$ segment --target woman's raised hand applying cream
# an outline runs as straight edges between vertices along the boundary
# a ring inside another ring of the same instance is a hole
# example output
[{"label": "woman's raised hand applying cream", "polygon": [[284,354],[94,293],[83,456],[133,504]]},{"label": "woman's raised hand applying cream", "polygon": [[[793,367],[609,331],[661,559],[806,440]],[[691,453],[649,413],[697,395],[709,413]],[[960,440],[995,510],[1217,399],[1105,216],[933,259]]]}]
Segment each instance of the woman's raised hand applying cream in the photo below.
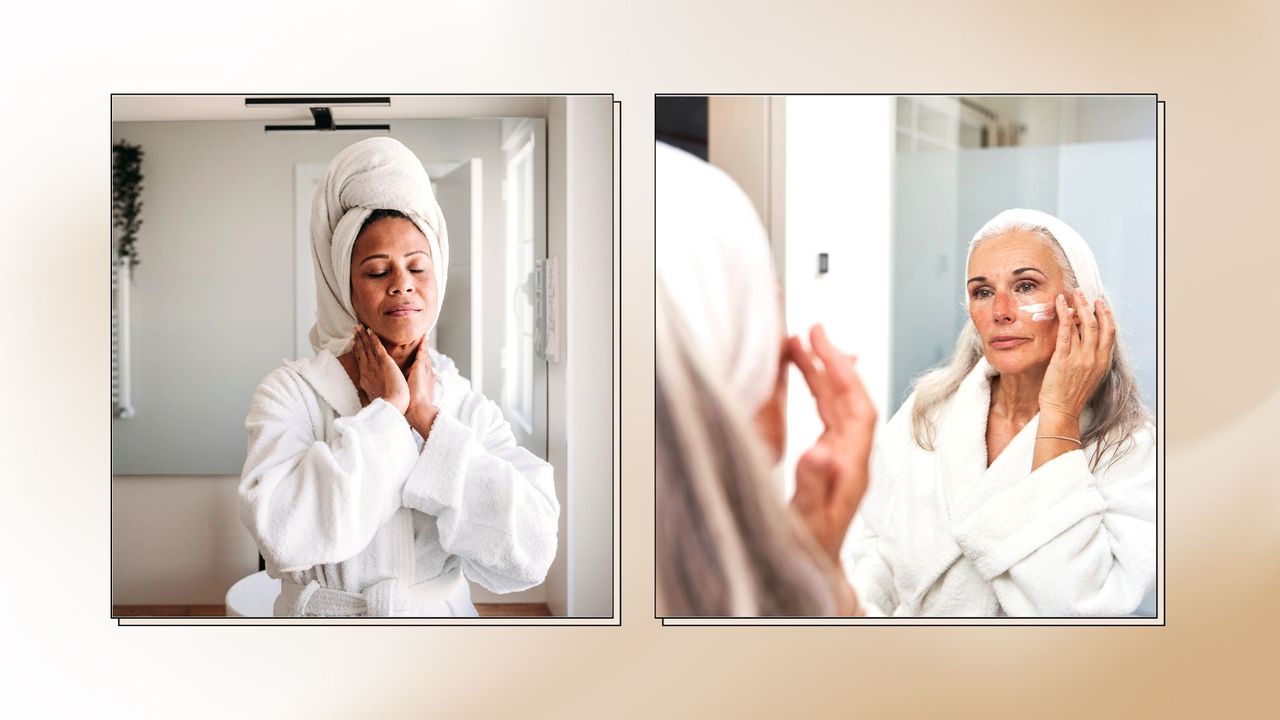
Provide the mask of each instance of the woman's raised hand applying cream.
[{"label": "woman's raised hand applying cream", "polygon": [[1039,396],[1040,415],[1033,469],[1065,452],[1080,447],[1080,415],[1110,368],[1116,333],[1115,318],[1105,300],[1099,298],[1091,306],[1082,291],[1076,289],[1070,308],[1064,295],[1059,294],[1055,300],[1059,323],[1055,348],[1044,377]]},{"label": "woman's raised hand applying cream", "polygon": [[812,351],[806,350],[797,336],[789,339],[790,358],[800,369],[815,401],[825,429],[814,446],[798,459],[796,471],[796,490],[791,505],[838,567],[840,549],[855,512],[867,488],[869,472],[868,467],[876,419],[876,411],[854,367],[855,357],[841,353],[830,342],[819,324],[810,333]]}]

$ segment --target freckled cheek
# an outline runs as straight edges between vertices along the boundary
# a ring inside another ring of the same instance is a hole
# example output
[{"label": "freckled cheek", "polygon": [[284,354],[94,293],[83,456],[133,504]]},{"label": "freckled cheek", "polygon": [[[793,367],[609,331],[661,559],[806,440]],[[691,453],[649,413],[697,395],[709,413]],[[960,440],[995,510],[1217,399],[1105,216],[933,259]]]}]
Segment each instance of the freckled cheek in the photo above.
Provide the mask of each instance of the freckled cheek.
[{"label": "freckled cheek", "polygon": [[985,336],[986,325],[982,315],[971,301],[968,306],[968,312],[972,323],[979,333]]},{"label": "freckled cheek", "polygon": [[357,282],[352,291],[352,303],[358,314],[371,314],[376,310],[378,303],[376,299],[377,295],[369,286],[367,283]]},{"label": "freckled cheek", "polygon": [[1046,361],[1051,357],[1056,346],[1057,329],[1057,325],[1056,321],[1039,323],[1045,327],[1041,328],[1037,334],[1036,348],[1038,352]]}]

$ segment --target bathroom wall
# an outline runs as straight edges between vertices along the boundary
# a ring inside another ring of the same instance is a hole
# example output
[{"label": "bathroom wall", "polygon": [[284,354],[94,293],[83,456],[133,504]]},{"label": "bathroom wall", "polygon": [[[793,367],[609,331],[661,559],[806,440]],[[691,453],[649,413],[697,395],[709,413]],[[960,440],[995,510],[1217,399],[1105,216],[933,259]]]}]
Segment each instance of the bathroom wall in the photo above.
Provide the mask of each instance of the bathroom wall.
[{"label": "bathroom wall", "polygon": [[[257,550],[237,516],[234,496],[245,451],[243,421],[254,386],[293,351],[294,299],[294,165],[325,162],[360,135],[264,134],[261,122],[114,122],[111,140],[125,139],[144,148],[143,224],[138,243],[142,263],[135,269],[132,310],[134,419],[112,421],[112,604],[219,604],[232,582],[257,569]],[[487,167],[500,168],[501,120],[393,120],[393,134],[430,165],[480,157]],[[502,242],[502,180],[494,173],[484,182],[485,228]],[[500,599],[509,602],[541,602],[546,593],[540,588]],[[476,601],[492,601],[496,597],[480,590]]]},{"label": "bathroom wall", "polygon": [[[113,124],[113,140],[122,137],[144,146],[145,202],[135,300],[135,339],[156,329],[186,333],[178,348],[135,341],[135,366],[135,406],[148,423],[157,398],[188,391],[183,385],[158,387],[153,368],[210,352],[203,330],[254,324],[246,338],[259,345],[255,360],[235,370],[249,382],[246,389],[220,388],[234,417],[234,436],[217,455],[199,452],[184,456],[206,424],[165,426],[151,446],[175,459],[194,456],[211,467],[176,471],[144,460],[133,468],[116,468],[112,481],[112,604],[220,604],[231,583],[257,569],[257,550],[238,518],[234,496],[244,452],[242,424],[252,386],[293,349],[293,164],[325,162],[354,138],[345,135],[318,150],[302,150],[295,136],[263,136],[260,123],[214,122],[135,123]],[[547,602],[554,612],[609,616],[614,602],[612,370],[607,359],[613,357],[612,176],[612,104],[608,98],[560,98],[548,102],[548,255],[561,258],[563,362],[548,369],[550,453],[562,508],[561,547],[545,584],[524,593],[495,596],[472,585],[476,602]],[[480,156],[486,169],[503,165],[470,142],[490,144],[487,130],[472,136],[456,121],[392,121],[395,134],[429,164]],[[123,443],[146,436],[136,420],[113,422],[113,466]],[[157,292],[160,285],[179,299],[165,307],[150,307],[143,292]],[[501,187],[485,180],[485,208],[502,212]],[[231,259],[205,260],[212,247],[233,250]],[[502,231],[503,221],[485,215],[485,233]],[[226,288],[254,288],[247,299],[226,296]],[[203,191],[194,195],[168,192],[193,183]],[[433,156],[437,146],[454,149],[458,158]],[[249,176],[238,184],[225,180],[233,172]],[[427,127],[447,127],[453,122],[459,125],[436,135]],[[252,151],[228,159],[241,143]],[[501,133],[501,121],[492,120],[493,134]],[[171,154],[188,158],[170,163]]]},{"label": "bathroom wall", "polygon": [[112,605],[221,604],[229,587],[240,578],[257,570],[258,560],[256,545],[237,517],[235,495],[239,476],[162,476],[120,477],[112,478],[111,529]]},{"label": "bathroom wall", "polygon": [[612,103],[608,98],[573,97],[552,99],[548,114],[548,255],[561,262],[561,307],[563,362],[548,366],[549,422],[548,452],[562,505],[560,543],[566,563],[553,567],[546,581],[548,605],[556,615],[607,617],[613,610],[614,529],[612,389],[614,350],[613,190],[611,167],[600,159],[613,156]]},{"label": "bathroom wall", "polygon": [[[894,99],[890,96],[790,96],[785,99],[785,167],[780,169],[785,179],[785,198],[772,198],[773,214],[782,209],[785,237],[785,260],[782,271],[787,332],[807,338],[811,326],[821,322],[833,344],[858,356],[857,372],[877,409],[885,407],[889,390],[889,372],[890,318],[886,310],[890,289]],[[782,482],[786,497],[794,491],[795,463],[821,434],[823,426],[799,368],[790,368],[787,414],[788,440]],[[819,254],[828,254],[828,272],[819,274]]]},{"label": "bathroom wall", "polygon": [[[245,439],[242,425],[254,386],[294,351],[294,165],[301,163],[327,163],[338,151],[361,137],[343,133],[265,134],[260,122],[221,122],[133,122],[112,124],[112,140],[125,139],[144,148],[143,222],[138,241],[141,263],[134,271],[131,312],[133,419],[112,421],[112,472],[121,475],[173,474],[238,475],[244,458]],[[395,120],[392,136],[404,143],[429,165],[480,157],[487,167],[500,168],[500,120],[432,120]],[[486,230],[502,241],[502,181],[495,172],[485,183]]]}]

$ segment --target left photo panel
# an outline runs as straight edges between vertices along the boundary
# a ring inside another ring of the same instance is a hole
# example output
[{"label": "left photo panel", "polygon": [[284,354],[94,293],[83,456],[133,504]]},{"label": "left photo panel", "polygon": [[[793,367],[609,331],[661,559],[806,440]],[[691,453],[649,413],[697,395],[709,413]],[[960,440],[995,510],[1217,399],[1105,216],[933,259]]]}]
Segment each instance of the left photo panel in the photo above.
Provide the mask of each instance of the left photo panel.
[{"label": "left photo panel", "polygon": [[619,624],[620,617],[617,449],[616,323],[619,105],[610,95],[523,96],[112,95],[111,100],[111,615],[122,623],[228,623],[300,617],[325,624],[386,617],[431,624]]}]

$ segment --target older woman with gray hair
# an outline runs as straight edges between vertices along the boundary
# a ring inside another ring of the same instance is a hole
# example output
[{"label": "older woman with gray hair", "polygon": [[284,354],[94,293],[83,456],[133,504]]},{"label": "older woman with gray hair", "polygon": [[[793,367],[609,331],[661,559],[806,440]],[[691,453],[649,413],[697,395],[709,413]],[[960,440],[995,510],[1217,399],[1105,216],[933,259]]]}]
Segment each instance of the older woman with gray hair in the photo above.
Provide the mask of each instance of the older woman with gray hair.
[{"label": "older woman with gray hair", "polygon": [[[835,349],[819,326],[810,331],[811,347],[785,334],[779,293],[763,228],[744,192],[724,173],[686,153],[659,144],[656,154],[656,399],[656,553],[657,611],[662,616],[816,616],[860,613],[854,594],[839,570],[839,550],[866,486],[875,412],[849,357]],[[824,424],[824,432],[796,464],[796,493],[788,505],[773,473],[786,445],[786,376],[792,361],[800,368]]]},{"label": "older woman with gray hair", "polygon": [[977,232],[969,247],[966,288],[968,317],[951,361],[919,378],[910,397],[884,428],[872,465],[872,484],[843,552],[846,572],[868,614],[903,616],[1114,616],[1131,614],[1154,587],[1156,568],[1156,447],[1154,426],[1140,398],[1092,252],[1081,236],[1057,217],[1031,210],[1006,210]]}]

